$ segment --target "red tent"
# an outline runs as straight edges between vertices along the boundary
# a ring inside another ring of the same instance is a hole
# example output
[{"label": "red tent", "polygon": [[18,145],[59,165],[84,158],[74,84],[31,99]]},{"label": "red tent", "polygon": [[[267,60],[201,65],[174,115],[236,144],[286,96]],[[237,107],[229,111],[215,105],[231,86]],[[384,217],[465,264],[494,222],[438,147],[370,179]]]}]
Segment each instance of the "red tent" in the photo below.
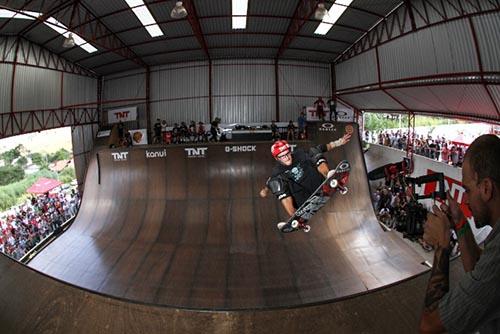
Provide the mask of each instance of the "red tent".
[{"label": "red tent", "polygon": [[464,138],[466,137],[462,134],[464,133],[459,133],[458,135],[451,140],[451,142],[453,145],[464,146],[469,147],[472,141],[471,139]]},{"label": "red tent", "polygon": [[57,187],[63,183],[59,181],[58,180],[46,178],[42,177],[43,178],[40,178],[26,190],[27,192],[37,194],[42,194],[47,192]]}]

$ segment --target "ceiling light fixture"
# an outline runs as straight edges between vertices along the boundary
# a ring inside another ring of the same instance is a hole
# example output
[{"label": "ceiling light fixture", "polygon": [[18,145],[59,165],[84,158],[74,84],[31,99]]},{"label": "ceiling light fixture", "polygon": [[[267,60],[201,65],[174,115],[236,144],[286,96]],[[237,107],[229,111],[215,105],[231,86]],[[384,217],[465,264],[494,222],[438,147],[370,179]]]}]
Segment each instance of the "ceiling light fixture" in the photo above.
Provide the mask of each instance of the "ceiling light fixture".
[{"label": "ceiling light fixture", "polygon": [[71,48],[75,46],[75,41],[72,33],[69,33],[69,36],[65,38],[65,39],[62,45],[63,48]]},{"label": "ceiling light fixture", "polygon": [[335,2],[328,11],[328,13],[323,17],[322,21],[317,28],[313,34],[326,35],[348,7],[354,0],[336,0]]},{"label": "ceiling light fixture", "polygon": [[[43,24],[65,37],[65,40],[62,47],[72,47],[76,45],[84,50],[89,53],[97,52],[97,49],[77,34],[70,33],[67,27],[63,24],[52,17],[49,17],[43,20]],[[33,20],[40,19],[44,15],[41,13],[29,11],[15,11],[0,9],[0,18],[5,18],[22,19]]]},{"label": "ceiling light fixture", "polygon": [[186,17],[188,13],[187,12],[187,11],[183,5],[182,1],[178,1],[175,5],[171,12],[171,17],[174,19],[181,19]]},{"label": "ceiling light fixture", "polygon": [[163,36],[163,33],[148,8],[145,4],[143,0],[125,0],[133,12],[144,27],[153,39],[154,37]]},{"label": "ceiling light fixture", "polygon": [[324,17],[328,12],[325,7],[325,4],[323,3],[319,3],[315,12],[315,19],[318,20],[323,20]]}]

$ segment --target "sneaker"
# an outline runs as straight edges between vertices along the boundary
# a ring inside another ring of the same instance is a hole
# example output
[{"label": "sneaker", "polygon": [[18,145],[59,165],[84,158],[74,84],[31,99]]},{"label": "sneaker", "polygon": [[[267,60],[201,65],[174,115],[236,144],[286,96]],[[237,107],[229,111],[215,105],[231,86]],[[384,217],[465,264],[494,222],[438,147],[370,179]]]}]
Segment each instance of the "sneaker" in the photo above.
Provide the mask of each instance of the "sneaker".
[{"label": "sneaker", "polygon": [[327,174],[327,179],[331,177],[333,174],[334,176],[335,170],[329,170]]}]

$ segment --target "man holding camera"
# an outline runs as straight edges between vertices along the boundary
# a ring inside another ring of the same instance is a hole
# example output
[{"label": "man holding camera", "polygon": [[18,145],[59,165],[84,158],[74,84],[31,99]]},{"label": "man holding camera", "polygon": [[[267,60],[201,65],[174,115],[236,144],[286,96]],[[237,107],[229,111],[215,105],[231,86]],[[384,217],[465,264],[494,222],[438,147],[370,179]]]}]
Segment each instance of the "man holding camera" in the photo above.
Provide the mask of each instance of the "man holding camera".
[{"label": "man holding camera", "polygon": [[[500,138],[494,135],[482,135],[472,143],[466,153],[462,173],[462,182],[466,192],[465,201],[472,213],[477,228],[488,225],[493,228],[484,243],[484,250],[478,246],[471,231],[469,224],[459,207],[457,202],[448,195],[448,205],[434,206],[433,212],[429,214],[424,229],[424,240],[435,247],[434,262],[427,288],[424,309],[421,316],[420,333],[440,333],[446,331],[450,333],[500,333],[500,168]],[[449,290],[450,227],[457,233],[465,274],[454,288]]]}]

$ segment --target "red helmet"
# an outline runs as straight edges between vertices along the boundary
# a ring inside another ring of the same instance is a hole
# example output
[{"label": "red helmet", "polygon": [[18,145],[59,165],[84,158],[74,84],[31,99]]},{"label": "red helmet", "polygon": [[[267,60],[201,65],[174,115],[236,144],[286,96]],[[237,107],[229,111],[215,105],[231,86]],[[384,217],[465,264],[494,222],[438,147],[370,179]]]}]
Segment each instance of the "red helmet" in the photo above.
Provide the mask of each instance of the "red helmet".
[{"label": "red helmet", "polygon": [[283,140],[278,140],[272,145],[271,150],[272,155],[276,158],[276,157],[282,153],[287,152],[287,154],[290,150],[290,146],[287,141]]}]

